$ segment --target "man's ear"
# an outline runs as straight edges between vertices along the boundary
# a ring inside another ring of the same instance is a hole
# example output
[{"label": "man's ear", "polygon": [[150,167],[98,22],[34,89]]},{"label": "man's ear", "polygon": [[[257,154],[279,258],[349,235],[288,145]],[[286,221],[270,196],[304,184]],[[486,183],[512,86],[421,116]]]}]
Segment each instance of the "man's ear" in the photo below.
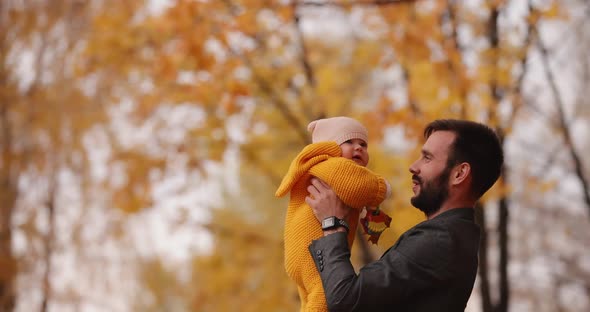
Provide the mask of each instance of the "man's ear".
[{"label": "man's ear", "polygon": [[463,162],[462,164],[456,165],[454,169],[452,170],[450,179],[451,185],[456,185],[460,184],[466,180],[469,177],[471,169],[470,164],[466,162]]}]

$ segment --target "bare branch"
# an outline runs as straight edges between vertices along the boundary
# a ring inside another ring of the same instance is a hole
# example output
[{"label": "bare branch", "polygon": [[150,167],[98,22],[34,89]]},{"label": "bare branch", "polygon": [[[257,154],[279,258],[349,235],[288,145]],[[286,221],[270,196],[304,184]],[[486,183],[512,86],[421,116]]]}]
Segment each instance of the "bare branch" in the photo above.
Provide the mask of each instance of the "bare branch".
[{"label": "bare branch", "polygon": [[259,159],[259,158],[252,150],[248,149],[241,149],[246,159],[247,159],[261,170],[264,174],[271,182],[274,185],[279,185],[281,181],[281,177],[279,176],[273,171],[272,166],[268,166],[268,162],[265,162]]},{"label": "bare branch", "polygon": [[[532,45],[533,40],[537,32],[537,24],[529,22],[527,28],[527,32],[522,48],[522,56],[520,60],[521,71],[518,76],[511,93],[515,98],[513,102],[513,110],[512,114],[509,119],[507,126],[509,126],[513,124],[518,112],[523,106],[523,101],[521,92],[522,90],[523,82],[528,70],[528,52]],[[532,5],[531,1],[529,1],[528,8],[528,17],[535,12],[535,10]]]},{"label": "bare branch", "polygon": [[[262,77],[256,70],[250,59],[246,55],[239,53],[229,46],[226,46],[232,55],[236,56],[246,64],[252,71],[254,80],[262,91],[269,96],[273,103],[278,109],[286,120],[293,128],[303,142],[306,143],[309,141],[305,125],[299,121],[283,98],[272,88],[271,84]],[[237,10],[234,4],[229,0],[223,0],[232,15],[236,15]],[[257,41],[256,38],[251,38]]]},{"label": "bare branch", "polygon": [[[312,89],[314,89],[316,85],[315,73],[314,72],[308,57],[308,52],[307,48],[301,27],[301,17],[298,9],[297,2],[295,2],[292,7],[293,11],[293,16],[295,28],[301,48],[300,59],[305,75],[307,82]],[[302,105],[305,114],[308,119],[315,119],[311,106],[306,105]]]},{"label": "bare branch", "polygon": [[422,113],[418,104],[415,99],[412,95],[410,91],[410,74],[407,68],[404,64],[400,63],[400,65],[402,72],[404,81],[405,81],[408,98],[408,104],[411,110],[416,116],[420,116]]},{"label": "bare branch", "polygon": [[537,43],[540,52],[544,70],[557,107],[558,121],[564,137],[565,144],[572,159],[574,167],[574,171],[581,185],[585,204],[588,210],[588,215],[590,218],[590,192],[589,183],[584,173],[584,170],[580,155],[577,151],[572,140],[571,128],[568,126],[568,122],[563,109],[564,105],[562,96],[557,86],[553,72],[550,67],[549,60],[549,53],[540,36],[539,37]]},{"label": "bare branch", "polygon": [[305,75],[310,86],[315,87],[316,83],[315,76],[312,68],[308,58],[307,48],[306,47],[302,29],[301,28],[301,17],[297,9],[296,3],[293,8],[294,23],[295,27],[301,47],[301,60],[305,73]]},{"label": "bare branch", "polygon": [[364,0],[352,1],[324,1],[303,0],[299,1],[296,1],[296,4],[300,6],[313,6],[317,7],[326,6],[346,7],[357,6],[381,6],[392,5],[417,2],[417,0],[368,0],[362,1]]},{"label": "bare branch", "polygon": [[[461,61],[454,61],[453,57],[449,56],[452,54],[448,52],[449,57],[447,57],[447,66],[452,74],[453,82],[458,89],[460,102],[459,105],[461,118],[468,118],[467,103],[467,92],[465,68]],[[455,53],[462,55],[463,51],[463,48],[460,43],[458,37],[458,25],[456,13],[456,4],[454,0],[447,0],[447,9],[446,14],[441,16],[441,30],[444,26],[444,19],[446,16],[451,27],[451,33],[446,36],[446,41],[448,44],[444,45],[449,49],[453,49]]]}]

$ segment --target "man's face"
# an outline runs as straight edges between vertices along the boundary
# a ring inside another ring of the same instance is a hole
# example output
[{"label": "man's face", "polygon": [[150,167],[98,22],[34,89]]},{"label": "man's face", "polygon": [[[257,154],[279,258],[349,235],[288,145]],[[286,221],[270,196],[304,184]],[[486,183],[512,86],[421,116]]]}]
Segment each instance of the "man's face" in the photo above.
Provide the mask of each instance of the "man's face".
[{"label": "man's face", "polygon": [[449,192],[449,185],[448,185],[451,168],[447,168],[447,162],[450,149],[455,137],[455,133],[448,131],[434,131],[427,140],[422,149],[421,153],[421,157],[410,166],[410,170],[412,177],[414,195],[411,199],[412,205],[424,212],[426,215],[430,215],[438,211],[443,203],[448,198]]}]

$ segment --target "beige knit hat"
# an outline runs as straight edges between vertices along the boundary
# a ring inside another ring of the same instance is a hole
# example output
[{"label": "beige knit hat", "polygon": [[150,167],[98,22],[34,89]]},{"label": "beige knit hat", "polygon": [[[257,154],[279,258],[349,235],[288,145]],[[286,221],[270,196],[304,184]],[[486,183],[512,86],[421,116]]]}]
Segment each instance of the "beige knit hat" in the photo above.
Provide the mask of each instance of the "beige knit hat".
[{"label": "beige knit hat", "polygon": [[355,139],[361,139],[368,143],[368,133],[366,128],[361,123],[354,119],[347,117],[333,117],[331,118],[321,119],[313,121],[307,127],[308,131],[312,133],[312,143],[328,141],[334,141],[339,145],[340,145],[348,140]]}]

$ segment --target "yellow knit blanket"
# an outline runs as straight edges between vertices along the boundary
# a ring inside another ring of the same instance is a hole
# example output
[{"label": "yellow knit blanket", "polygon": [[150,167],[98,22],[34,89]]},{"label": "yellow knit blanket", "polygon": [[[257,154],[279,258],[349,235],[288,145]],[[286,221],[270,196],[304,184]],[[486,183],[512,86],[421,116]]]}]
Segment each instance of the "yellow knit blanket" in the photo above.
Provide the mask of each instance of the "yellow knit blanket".
[{"label": "yellow knit blanket", "polygon": [[344,203],[353,208],[349,217],[350,231],[348,237],[349,247],[353,242],[358,222],[360,210],[365,206],[372,207],[378,206],[386,197],[387,188],[385,180],[368,169],[355,163],[354,161],[341,157],[341,148],[334,142],[322,142],[307,145],[292,162],[289,169],[274,196],[281,197],[290,191],[291,195],[286,218],[284,235],[285,253],[285,269],[290,278],[296,282],[301,302],[301,311],[328,311],[323,288],[320,277],[308,249],[311,242],[323,236],[320,224],[314,215],[312,209],[305,202],[305,198],[308,194],[307,187],[310,183],[311,176],[317,177],[329,184],[338,196]]}]

